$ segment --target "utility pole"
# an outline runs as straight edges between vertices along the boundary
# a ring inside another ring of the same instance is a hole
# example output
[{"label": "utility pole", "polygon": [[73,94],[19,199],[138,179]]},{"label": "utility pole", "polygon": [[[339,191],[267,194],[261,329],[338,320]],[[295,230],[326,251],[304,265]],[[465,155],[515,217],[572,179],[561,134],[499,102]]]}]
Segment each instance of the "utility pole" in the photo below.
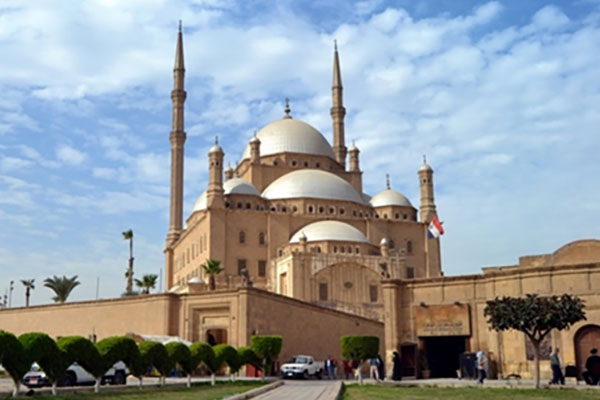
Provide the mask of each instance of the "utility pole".
[{"label": "utility pole", "polygon": [[96,285],[96,300],[100,299],[99,298],[99,292],[100,282],[100,278],[98,275]]},{"label": "utility pole", "polygon": [[11,280],[10,283],[9,289],[8,306],[10,308],[12,304],[12,293],[14,289],[14,281]]}]

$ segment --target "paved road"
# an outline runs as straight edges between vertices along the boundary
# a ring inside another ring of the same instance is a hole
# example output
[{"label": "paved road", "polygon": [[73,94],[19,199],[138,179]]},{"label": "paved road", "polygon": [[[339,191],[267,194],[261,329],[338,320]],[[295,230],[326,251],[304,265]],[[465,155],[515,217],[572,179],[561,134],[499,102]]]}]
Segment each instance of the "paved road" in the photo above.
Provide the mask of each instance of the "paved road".
[{"label": "paved road", "polygon": [[284,385],[255,398],[255,400],[334,400],[339,390],[340,381],[318,380],[309,380],[305,381],[297,380],[286,380]]}]

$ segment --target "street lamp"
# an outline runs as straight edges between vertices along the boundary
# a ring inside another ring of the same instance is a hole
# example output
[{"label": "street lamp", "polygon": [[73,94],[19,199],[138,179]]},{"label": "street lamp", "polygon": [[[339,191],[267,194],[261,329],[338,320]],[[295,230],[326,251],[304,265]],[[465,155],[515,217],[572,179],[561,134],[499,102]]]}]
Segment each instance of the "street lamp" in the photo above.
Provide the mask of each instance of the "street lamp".
[{"label": "street lamp", "polygon": [[10,280],[9,291],[8,306],[9,308],[11,307],[12,299],[12,293],[14,289],[14,281]]}]

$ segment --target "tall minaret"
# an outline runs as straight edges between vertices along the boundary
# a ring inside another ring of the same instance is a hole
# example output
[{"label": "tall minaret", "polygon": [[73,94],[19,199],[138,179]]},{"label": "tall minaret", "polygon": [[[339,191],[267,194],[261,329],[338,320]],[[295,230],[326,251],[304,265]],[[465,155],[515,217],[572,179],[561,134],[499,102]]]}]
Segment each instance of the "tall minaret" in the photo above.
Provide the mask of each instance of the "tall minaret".
[{"label": "tall minaret", "polygon": [[333,149],[337,162],[345,168],[347,149],[345,145],[345,140],[344,119],[346,111],[343,105],[343,90],[339,63],[339,59],[337,46],[337,42],[334,41],[334,56],[333,73],[332,96],[332,106],[330,112],[333,122]]},{"label": "tall minaret", "polygon": [[207,208],[211,209],[216,208],[223,208],[225,203],[224,200],[223,177],[223,165],[224,153],[221,147],[218,143],[218,136],[215,139],[215,144],[209,150],[208,159],[209,157],[209,179],[207,191]]},{"label": "tall minaret", "polygon": [[421,202],[420,207],[420,222],[429,223],[437,214],[434,199],[433,174],[433,169],[427,164],[425,155],[423,157],[423,163],[419,169],[418,173],[419,177],[420,185]]},{"label": "tall minaret", "polygon": [[172,118],[172,129],[170,133],[169,138],[171,145],[171,183],[170,206],[170,218],[169,231],[167,235],[167,247],[178,239],[182,231],[183,213],[183,183],[184,145],[186,138],[186,134],[184,130],[184,104],[186,97],[186,93],[184,89],[184,78],[185,72],[183,51],[182,28],[180,20],[176,49],[174,69],[174,85],[171,95],[173,105]]}]

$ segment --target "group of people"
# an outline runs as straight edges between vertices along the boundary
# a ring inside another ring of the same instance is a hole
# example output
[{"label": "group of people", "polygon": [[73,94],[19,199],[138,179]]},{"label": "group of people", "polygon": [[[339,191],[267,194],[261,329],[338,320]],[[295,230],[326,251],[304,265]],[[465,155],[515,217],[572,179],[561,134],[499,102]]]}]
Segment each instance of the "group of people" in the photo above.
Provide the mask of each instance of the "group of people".
[{"label": "group of people", "polygon": [[[590,350],[590,354],[586,360],[585,369],[582,373],[582,376],[586,383],[590,385],[600,385],[600,357],[598,354],[598,349],[594,348]],[[552,378],[549,384],[557,384],[564,385],[565,381],[565,377],[562,371],[562,363],[559,354],[559,348],[555,347],[551,353],[550,357],[550,361],[552,372]]]},{"label": "group of people", "polygon": [[[380,355],[375,358],[369,359],[368,362],[370,369],[370,377],[378,381],[384,380],[385,374],[385,365]],[[342,360],[342,366],[345,379],[350,379],[354,371],[354,378],[360,371],[360,363],[356,360],[348,361],[350,360]],[[325,369],[328,379],[335,379],[338,375],[338,364],[336,359],[331,355],[325,360]],[[394,358],[394,371],[398,370],[397,375],[397,379],[400,379],[399,374],[399,356],[395,351],[395,356],[398,362]],[[395,379],[395,375],[391,378]]]}]

